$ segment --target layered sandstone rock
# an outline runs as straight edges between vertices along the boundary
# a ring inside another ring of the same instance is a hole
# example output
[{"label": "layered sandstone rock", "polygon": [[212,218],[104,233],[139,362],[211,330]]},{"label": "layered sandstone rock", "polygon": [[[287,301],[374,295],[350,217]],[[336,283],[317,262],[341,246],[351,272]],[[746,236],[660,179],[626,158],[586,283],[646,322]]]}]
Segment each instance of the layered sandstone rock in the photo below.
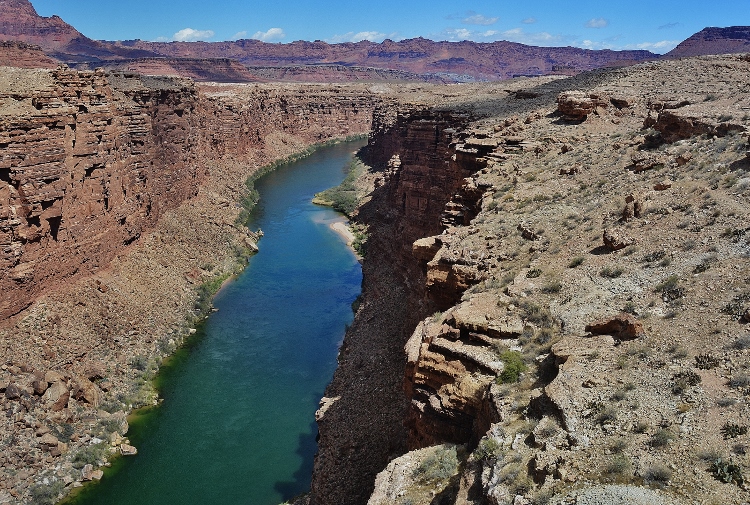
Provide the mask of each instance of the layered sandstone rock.
[{"label": "layered sandstone rock", "polygon": [[7,317],[27,306],[42,290],[73,276],[92,272],[104,265],[121,249],[135,240],[166,211],[196,193],[204,172],[194,162],[197,136],[192,117],[198,93],[190,82],[172,79],[152,80],[147,85],[138,78],[115,78],[115,87],[102,72],[78,72],[60,69],[47,74],[37,74],[44,86],[20,91],[14,84],[25,75],[23,71],[12,70],[5,76],[0,134],[3,149],[0,167],[0,270],[7,273],[0,281],[0,287],[6,295],[0,303],[0,316]]}]

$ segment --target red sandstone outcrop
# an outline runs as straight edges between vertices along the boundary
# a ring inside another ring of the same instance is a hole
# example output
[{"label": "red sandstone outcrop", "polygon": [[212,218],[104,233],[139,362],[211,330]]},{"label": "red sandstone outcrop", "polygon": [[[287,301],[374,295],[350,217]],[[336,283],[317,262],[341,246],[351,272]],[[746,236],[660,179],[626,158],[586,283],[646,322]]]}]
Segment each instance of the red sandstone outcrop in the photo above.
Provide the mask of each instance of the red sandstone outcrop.
[{"label": "red sandstone outcrop", "polygon": [[58,63],[43,52],[41,47],[23,42],[13,41],[0,41],[0,66],[10,66],[20,68],[43,68],[52,69],[57,67]]},{"label": "red sandstone outcrop", "polygon": [[51,285],[78,275],[90,273],[106,264],[121,249],[135,240],[165,212],[196,192],[203,173],[193,161],[197,131],[192,128],[192,115],[198,95],[191,82],[179,80],[152,80],[149,88],[138,78],[115,78],[115,87],[102,72],[78,72],[59,69],[50,73],[36,74],[45,85],[32,89],[18,89],[17,80],[29,75],[15,69],[5,76],[2,115],[0,119],[0,142],[3,147],[0,162],[0,270],[7,273],[0,278],[0,288],[4,293],[0,308],[1,318],[18,312]]}]

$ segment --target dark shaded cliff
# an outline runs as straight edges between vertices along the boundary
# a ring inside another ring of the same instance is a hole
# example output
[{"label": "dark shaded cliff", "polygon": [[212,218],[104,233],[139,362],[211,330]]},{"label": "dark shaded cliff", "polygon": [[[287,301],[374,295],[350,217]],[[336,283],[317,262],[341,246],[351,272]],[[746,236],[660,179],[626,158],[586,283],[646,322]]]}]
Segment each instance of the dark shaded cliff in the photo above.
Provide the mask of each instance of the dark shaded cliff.
[{"label": "dark shaded cliff", "polygon": [[342,346],[338,367],[318,415],[320,438],[312,485],[312,503],[366,503],[373,489],[375,475],[394,457],[406,452],[409,445],[405,424],[408,402],[403,390],[404,366],[404,345],[419,320],[432,313],[450,297],[452,304],[461,291],[449,289],[453,278],[446,281],[440,297],[433,297],[426,289],[426,267],[412,252],[412,243],[419,238],[440,233],[445,228],[446,204],[464,187],[465,179],[480,168],[474,156],[456,157],[456,132],[467,125],[471,118],[465,114],[412,108],[401,111],[383,107],[375,111],[370,141],[360,155],[375,168],[378,178],[372,199],[360,208],[357,221],[368,226],[371,233],[368,240],[367,259],[363,266],[363,302]]}]

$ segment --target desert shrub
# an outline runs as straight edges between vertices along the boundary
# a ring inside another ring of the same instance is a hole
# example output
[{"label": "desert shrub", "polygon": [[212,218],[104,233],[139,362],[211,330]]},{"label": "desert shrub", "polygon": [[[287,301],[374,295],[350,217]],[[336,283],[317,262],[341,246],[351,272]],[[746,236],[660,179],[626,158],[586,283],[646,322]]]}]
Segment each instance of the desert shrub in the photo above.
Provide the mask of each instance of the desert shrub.
[{"label": "desert shrub", "polygon": [[721,431],[724,439],[726,440],[747,434],[748,430],[748,426],[740,425],[733,423],[727,422],[722,426]]},{"label": "desert shrub", "polygon": [[130,365],[135,369],[140,371],[144,371],[148,369],[149,360],[147,356],[143,355],[137,355],[131,360]]},{"label": "desert shrub", "polygon": [[733,342],[732,347],[738,350],[750,349],[750,335],[744,335],[739,337]]},{"label": "desert shrub", "polygon": [[677,275],[672,275],[655,287],[655,291],[662,293],[662,299],[667,302],[677,300],[683,297],[685,292],[683,288],[679,286],[679,281]]},{"label": "desert shrub", "polygon": [[106,443],[100,443],[98,444],[92,444],[82,448],[75,454],[72,460],[73,466],[77,468],[81,468],[88,464],[96,465],[98,461],[102,461],[104,459],[107,448]]},{"label": "desert shrub", "polygon": [[660,250],[646,254],[642,259],[643,262],[649,263],[661,260],[666,257],[666,251]]},{"label": "desert shrub", "polygon": [[668,482],[672,475],[672,473],[670,469],[664,465],[658,463],[651,466],[645,471],[643,476],[645,481],[649,483],[660,484],[664,484]]},{"label": "desert shrub", "polygon": [[615,407],[611,406],[606,406],[600,411],[596,417],[596,421],[600,424],[604,424],[615,421],[617,418],[617,411]]},{"label": "desert shrub", "polygon": [[715,357],[709,353],[700,354],[695,357],[696,367],[703,370],[709,370],[715,368],[719,366],[719,359]]},{"label": "desert shrub", "polygon": [[36,505],[53,505],[58,502],[58,498],[64,489],[64,484],[60,481],[56,481],[48,485],[42,484],[36,484],[30,487],[31,504]]},{"label": "desert shrub", "polygon": [[679,372],[672,377],[673,382],[672,391],[675,394],[682,394],[690,387],[697,385],[701,382],[701,377],[695,372],[689,370],[687,371]]},{"label": "desert shrub", "polygon": [[620,474],[625,472],[629,470],[631,465],[629,460],[624,454],[618,454],[612,457],[605,468],[605,472],[608,474]]},{"label": "desert shrub", "polygon": [[647,422],[643,421],[638,421],[632,430],[636,433],[642,434],[647,432],[649,428],[649,424]]},{"label": "desert shrub", "polygon": [[568,265],[569,268],[575,268],[581,265],[585,260],[586,259],[582,256],[577,256],[572,259]]},{"label": "desert shrub", "polygon": [[716,400],[716,402],[719,407],[725,408],[736,404],[737,403],[735,399],[731,398],[720,398]]},{"label": "desert shrub", "polygon": [[553,280],[544,285],[541,289],[542,292],[548,294],[552,294],[560,292],[562,288],[562,284],[557,280]]},{"label": "desert shrub", "polygon": [[535,340],[537,344],[544,345],[549,343],[553,340],[555,336],[555,332],[550,328],[542,328],[536,333]]},{"label": "desert shrub", "polygon": [[521,373],[525,372],[527,370],[527,366],[523,361],[522,356],[519,352],[507,350],[500,355],[500,360],[504,363],[504,368],[497,380],[504,384],[518,382]]},{"label": "desert shrub", "polygon": [[501,446],[497,439],[491,436],[482,439],[473,453],[476,459],[480,461],[491,461],[495,460],[499,457],[501,450]]},{"label": "desert shrub", "polygon": [[659,429],[652,436],[648,444],[656,448],[663,447],[669,444],[675,437],[674,433],[668,429]]},{"label": "desert shrub", "polygon": [[423,483],[433,483],[446,480],[453,476],[456,472],[459,464],[455,448],[437,447],[434,452],[425,458],[413,472],[413,477]]},{"label": "desert shrub", "polygon": [[535,269],[530,269],[526,274],[527,279],[528,278],[537,278],[541,276],[542,275],[542,271],[537,268],[533,268]]},{"label": "desert shrub", "polygon": [[675,359],[683,359],[688,356],[688,350],[683,347],[677,344],[674,344],[669,350],[669,351]]},{"label": "desert shrub", "polygon": [[53,434],[59,440],[66,443],[70,441],[71,438],[75,431],[75,428],[71,424],[67,423],[61,423],[61,424],[54,426],[51,430]]},{"label": "desert shrub", "polygon": [[528,300],[516,299],[513,303],[520,308],[525,319],[529,322],[543,328],[548,328],[554,326],[554,319],[549,310],[541,307]]},{"label": "desert shrub", "polygon": [[722,458],[718,458],[711,465],[710,470],[714,477],[725,483],[731,483],[733,482],[742,487],[744,484],[744,478],[740,466],[730,461],[723,460]]},{"label": "desert shrub", "polygon": [[599,275],[606,278],[616,278],[621,276],[625,271],[620,267],[612,267],[606,266],[600,270]]},{"label": "desert shrub", "polygon": [[[723,306],[721,310],[722,313],[728,315],[737,320],[742,318],[746,308],[746,304],[750,299],[750,291],[736,296],[728,303]],[[750,347],[750,337],[748,337],[748,347]]]},{"label": "desert shrub", "polygon": [[750,376],[744,373],[738,373],[733,375],[729,381],[729,386],[736,389],[743,388],[750,386]]}]

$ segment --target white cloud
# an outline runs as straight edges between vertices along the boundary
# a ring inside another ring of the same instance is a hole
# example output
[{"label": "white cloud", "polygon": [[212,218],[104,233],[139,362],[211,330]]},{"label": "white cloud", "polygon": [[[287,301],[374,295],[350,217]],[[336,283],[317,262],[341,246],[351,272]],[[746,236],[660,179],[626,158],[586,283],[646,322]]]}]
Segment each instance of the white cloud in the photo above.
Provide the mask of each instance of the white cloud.
[{"label": "white cloud", "polygon": [[235,33],[231,38],[230,40],[235,40],[242,39],[247,37],[247,31],[242,31]]},{"label": "white cloud", "polygon": [[624,46],[624,49],[635,49],[648,50],[657,53],[665,53],[676,47],[681,41],[677,40],[664,40],[656,42],[645,42],[634,44]]},{"label": "white cloud", "polygon": [[250,38],[266,42],[281,40],[287,36],[281,28],[271,28],[265,32],[258,31]]},{"label": "white cloud", "polygon": [[594,19],[590,19],[586,24],[586,27],[591,28],[597,28],[595,29],[603,28],[607,27],[609,25],[609,21],[607,19],[603,18],[592,18]]},{"label": "white cloud", "polygon": [[456,29],[447,29],[437,36],[440,40],[459,41],[468,40],[476,42],[491,42],[501,40],[505,40],[530,45],[540,45],[544,46],[559,45],[569,41],[564,37],[559,35],[554,35],[547,32],[535,32],[527,33],[521,28],[515,28],[503,31],[496,30],[474,31],[463,28]]},{"label": "white cloud", "polygon": [[525,19],[521,22],[524,24],[535,24],[537,21],[537,19],[533,17],[530,17]]},{"label": "white cloud", "polygon": [[342,34],[335,35],[326,41],[330,43],[357,42],[365,40],[373,42],[381,42],[388,36],[387,34],[375,31],[362,31],[360,32],[349,32]]},{"label": "white cloud", "polygon": [[197,30],[190,28],[186,28],[176,32],[173,36],[173,40],[183,42],[205,40],[212,38],[214,35],[214,31],[210,30]]},{"label": "white cloud", "polygon": [[499,17],[487,17],[481,14],[473,14],[463,19],[462,21],[464,24],[477,25],[483,25],[485,26],[495,24],[499,19]]}]

